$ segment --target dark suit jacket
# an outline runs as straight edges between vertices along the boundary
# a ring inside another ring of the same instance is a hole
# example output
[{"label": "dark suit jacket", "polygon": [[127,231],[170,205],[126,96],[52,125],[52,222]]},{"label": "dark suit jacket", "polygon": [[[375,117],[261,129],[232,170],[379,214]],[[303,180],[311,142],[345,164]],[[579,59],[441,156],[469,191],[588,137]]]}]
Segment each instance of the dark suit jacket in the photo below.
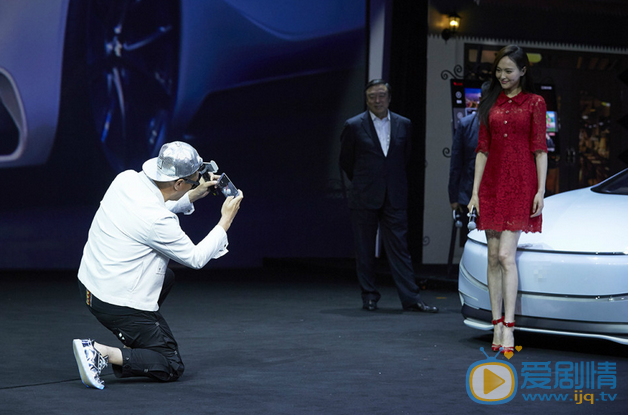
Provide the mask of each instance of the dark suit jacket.
[{"label": "dark suit jacket", "polygon": [[469,203],[473,187],[476,154],[475,150],[478,144],[479,131],[480,121],[476,114],[471,114],[460,119],[453,139],[450,166],[449,184],[448,188],[450,203],[456,202],[465,206]]},{"label": "dark suit jacket", "polygon": [[384,154],[369,112],[366,112],[351,118],[345,122],[341,137],[340,165],[351,182],[349,190],[349,208],[354,209],[378,209],[382,207],[387,195],[393,208],[398,209],[407,209],[407,202],[408,188],[406,169],[410,156],[412,132],[412,124],[410,120],[390,111],[391,137],[388,155]]}]

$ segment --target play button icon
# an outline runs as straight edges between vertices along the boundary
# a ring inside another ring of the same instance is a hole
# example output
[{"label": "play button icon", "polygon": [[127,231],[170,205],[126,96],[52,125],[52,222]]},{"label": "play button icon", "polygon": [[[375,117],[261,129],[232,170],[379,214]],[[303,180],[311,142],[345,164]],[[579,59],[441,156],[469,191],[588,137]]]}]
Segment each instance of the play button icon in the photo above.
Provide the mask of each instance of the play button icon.
[{"label": "play button icon", "polygon": [[467,372],[467,392],[470,398],[477,403],[486,404],[503,404],[513,399],[516,394],[517,386],[516,370],[510,363],[493,358],[489,358],[485,360],[478,361],[471,365]]},{"label": "play button icon", "polygon": [[487,395],[505,383],[506,381],[497,375],[487,368],[485,367],[483,372],[484,382],[484,386],[483,391],[485,395]]}]

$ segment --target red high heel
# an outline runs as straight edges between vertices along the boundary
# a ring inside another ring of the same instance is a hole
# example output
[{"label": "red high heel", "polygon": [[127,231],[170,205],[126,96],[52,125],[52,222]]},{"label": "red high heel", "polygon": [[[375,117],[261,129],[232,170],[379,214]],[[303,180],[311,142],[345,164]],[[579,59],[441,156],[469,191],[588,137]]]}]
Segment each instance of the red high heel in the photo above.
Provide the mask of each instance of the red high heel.
[{"label": "red high heel", "polygon": [[[510,347],[503,347],[502,345],[502,353],[510,352],[514,352],[514,346]],[[502,321],[502,324],[506,327],[514,327],[515,325],[515,321],[509,322]],[[503,317],[502,320],[504,319]]]},{"label": "red high heel", "polygon": [[[503,323],[505,318],[503,315],[501,318],[496,320],[492,320],[493,327],[500,323]],[[501,346],[502,345],[492,343],[491,349],[495,352],[500,350]]]}]

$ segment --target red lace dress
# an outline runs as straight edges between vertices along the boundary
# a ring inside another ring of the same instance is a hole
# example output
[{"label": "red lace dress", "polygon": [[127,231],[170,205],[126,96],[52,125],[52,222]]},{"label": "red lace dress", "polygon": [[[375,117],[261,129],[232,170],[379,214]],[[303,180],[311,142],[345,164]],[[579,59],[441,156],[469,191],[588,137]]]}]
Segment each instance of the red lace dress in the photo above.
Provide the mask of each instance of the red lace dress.
[{"label": "red lace dress", "polygon": [[477,227],[482,230],[540,232],[542,228],[542,216],[531,218],[533,202],[538,186],[535,157],[535,152],[540,151],[547,152],[546,139],[546,103],[540,95],[522,92],[510,99],[502,92],[489,112],[489,129],[481,122],[477,152],[489,153],[479,190],[480,214],[477,219]]}]

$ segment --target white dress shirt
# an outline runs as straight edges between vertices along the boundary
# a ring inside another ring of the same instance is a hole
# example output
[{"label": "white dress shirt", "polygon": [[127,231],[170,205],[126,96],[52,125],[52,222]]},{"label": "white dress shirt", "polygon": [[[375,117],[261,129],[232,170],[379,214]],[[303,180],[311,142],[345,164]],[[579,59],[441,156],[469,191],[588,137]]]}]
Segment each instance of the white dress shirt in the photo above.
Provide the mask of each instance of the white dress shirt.
[{"label": "white dress shirt", "polygon": [[390,114],[391,113],[387,112],[387,116],[383,119],[378,118],[376,115],[369,111],[371,117],[377,134],[384,154],[386,157],[389,148],[390,142]]},{"label": "white dress shirt", "polygon": [[148,311],[158,311],[158,300],[169,260],[173,259],[183,265],[197,269],[204,267],[210,259],[225,255],[228,242],[225,230],[218,225],[196,246],[181,228],[176,213],[192,214],[194,208],[187,194],[178,201],[164,202],[163,195],[152,180],[143,173],[130,170],[119,174],[108,189],[92,222],[78,273],[79,280],[99,299],[110,304]]}]

